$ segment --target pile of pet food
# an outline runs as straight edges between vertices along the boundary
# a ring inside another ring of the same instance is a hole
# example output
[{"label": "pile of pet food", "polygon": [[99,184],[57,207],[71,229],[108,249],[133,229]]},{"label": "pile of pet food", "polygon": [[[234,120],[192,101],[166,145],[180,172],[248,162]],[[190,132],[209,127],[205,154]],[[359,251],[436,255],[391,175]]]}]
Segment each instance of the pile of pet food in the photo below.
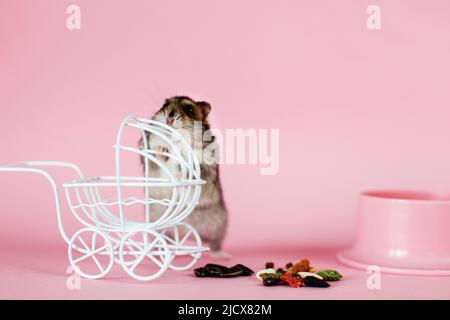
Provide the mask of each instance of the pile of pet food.
[{"label": "pile of pet food", "polygon": [[[314,268],[310,266],[310,262],[306,259],[303,259],[294,264],[290,263],[286,264],[285,269],[281,268],[275,269],[275,265],[271,262],[267,262],[264,269],[257,272],[256,277],[262,282],[264,286],[272,286],[287,285],[296,288],[304,286],[325,288],[330,286],[329,281],[338,281],[343,277],[337,270],[325,269],[318,271]],[[241,264],[236,265],[230,268],[216,264],[206,264],[205,266],[193,270],[196,277],[228,278],[242,276],[249,276],[254,273],[251,269]]]},{"label": "pile of pet food", "polygon": [[343,277],[338,271],[334,270],[326,269],[318,271],[314,268],[310,266],[310,262],[306,259],[303,259],[295,264],[290,263],[286,264],[286,269],[280,268],[275,269],[275,265],[271,262],[267,262],[264,269],[257,272],[256,277],[262,282],[264,286],[269,286],[288,285],[295,288],[304,286],[325,288],[330,286],[329,281],[338,281]]}]

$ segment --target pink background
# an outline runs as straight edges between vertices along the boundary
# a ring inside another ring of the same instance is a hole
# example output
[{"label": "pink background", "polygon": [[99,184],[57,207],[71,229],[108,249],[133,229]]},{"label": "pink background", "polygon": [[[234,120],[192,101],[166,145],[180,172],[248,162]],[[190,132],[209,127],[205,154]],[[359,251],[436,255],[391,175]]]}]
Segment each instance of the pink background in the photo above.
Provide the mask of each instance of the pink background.
[{"label": "pink background", "polygon": [[[290,248],[341,247],[351,243],[354,226],[356,195],[364,189],[431,189],[447,193],[450,183],[450,105],[450,1],[213,1],[199,0],[183,1],[39,0],[0,0],[0,163],[9,163],[28,159],[73,161],[89,175],[113,174],[113,145],[115,131],[122,117],[128,114],[150,116],[166,97],[181,93],[212,103],[212,125],[217,128],[280,128],[280,172],[273,176],[260,176],[258,166],[222,165],[222,178],[230,214],[230,227],[225,247],[230,251],[246,248]],[[52,195],[43,178],[9,173],[0,175],[1,212],[0,239],[2,246],[65,246],[57,230]],[[371,4],[380,5],[382,12],[382,29],[374,32],[366,28],[366,7]],[[70,4],[80,5],[82,14],[82,30],[66,30],[66,7]]]}]

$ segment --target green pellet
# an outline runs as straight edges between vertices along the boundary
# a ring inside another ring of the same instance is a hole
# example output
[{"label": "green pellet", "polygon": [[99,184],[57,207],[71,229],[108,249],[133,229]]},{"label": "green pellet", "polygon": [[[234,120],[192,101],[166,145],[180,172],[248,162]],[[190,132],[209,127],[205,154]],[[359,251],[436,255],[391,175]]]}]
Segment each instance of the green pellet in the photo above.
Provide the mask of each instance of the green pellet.
[{"label": "green pellet", "polygon": [[343,276],[337,271],[335,270],[322,270],[316,273],[321,276],[322,276],[324,280],[329,281],[337,281],[341,279],[342,279]]}]

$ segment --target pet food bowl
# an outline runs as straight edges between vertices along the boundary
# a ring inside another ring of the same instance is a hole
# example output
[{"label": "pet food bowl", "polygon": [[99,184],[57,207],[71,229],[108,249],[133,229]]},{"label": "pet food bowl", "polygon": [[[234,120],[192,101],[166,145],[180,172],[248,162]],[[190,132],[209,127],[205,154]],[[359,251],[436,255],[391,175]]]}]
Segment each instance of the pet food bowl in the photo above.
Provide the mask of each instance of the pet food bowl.
[{"label": "pet food bowl", "polygon": [[343,263],[354,268],[365,269],[372,265],[378,266],[382,272],[389,273],[415,275],[450,276],[450,197],[440,197],[430,193],[419,192],[387,191],[367,192],[360,195],[359,202],[357,230],[355,241],[351,249],[338,253],[338,259]]}]

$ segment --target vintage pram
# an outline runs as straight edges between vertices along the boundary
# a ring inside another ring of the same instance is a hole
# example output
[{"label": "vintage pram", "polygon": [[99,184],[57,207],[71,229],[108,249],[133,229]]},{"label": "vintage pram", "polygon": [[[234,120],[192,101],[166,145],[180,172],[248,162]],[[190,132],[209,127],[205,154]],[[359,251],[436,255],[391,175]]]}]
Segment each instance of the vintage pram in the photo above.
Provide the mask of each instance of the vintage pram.
[{"label": "vintage pram", "polygon": [[[29,172],[41,174],[48,179],[54,191],[59,231],[68,245],[68,255],[70,263],[74,270],[83,277],[91,279],[99,279],[108,274],[115,263],[121,265],[128,275],[138,280],[147,281],[155,279],[163,274],[167,269],[184,270],[191,268],[208,248],[203,247],[198,233],[193,227],[183,222],[198,203],[201,191],[201,185],[205,183],[200,177],[200,168],[199,161],[189,143],[179,132],[160,122],[129,116],[122,121],[118,133],[115,148],[115,176],[106,176],[86,178],[77,165],[65,162],[43,161],[28,161],[13,165],[0,166],[0,171]],[[43,167],[49,166],[65,167],[75,171],[79,179],[62,184],[71,211],[75,217],[83,226],[71,237],[67,236],[63,223],[59,189],[55,180]],[[131,153],[142,157],[145,173],[140,176],[122,176],[122,158],[124,153]],[[129,128],[139,131],[139,135],[144,137],[142,147],[138,147],[136,142],[127,146],[123,138],[124,132]],[[170,196],[166,198],[152,197],[154,188],[171,188]],[[164,142],[166,149],[151,149],[146,137],[155,138]],[[151,177],[152,166],[157,166],[165,173],[165,177]],[[126,196],[128,189],[139,189],[141,196]],[[106,200],[103,189],[113,190],[115,197]],[[151,212],[156,205],[164,209],[156,218]],[[175,164],[178,169],[175,173],[168,167],[167,163]],[[175,258],[183,256],[182,263]]]}]

